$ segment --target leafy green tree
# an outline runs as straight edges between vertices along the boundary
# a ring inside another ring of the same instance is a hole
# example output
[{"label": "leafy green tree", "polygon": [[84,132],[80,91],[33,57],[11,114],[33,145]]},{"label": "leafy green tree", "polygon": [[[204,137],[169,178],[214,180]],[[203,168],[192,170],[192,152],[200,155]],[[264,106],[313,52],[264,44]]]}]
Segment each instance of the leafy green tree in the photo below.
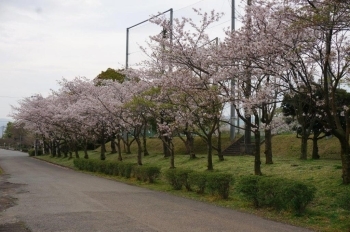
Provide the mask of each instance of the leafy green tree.
[{"label": "leafy green tree", "polygon": [[[298,138],[301,138],[301,148],[300,159],[307,159],[307,140],[312,139],[314,143],[313,150],[313,158],[317,159],[319,158],[318,154],[317,143],[318,137],[322,132],[322,124],[320,123],[320,119],[316,117],[316,109],[312,106],[315,106],[315,102],[310,98],[306,97],[306,94],[302,94],[291,96],[285,94],[282,104],[282,108],[284,116],[290,116],[298,122],[300,126],[294,129],[296,130]],[[313,131],[314,132],[313,137],[310,137]]]},{"label": "leafy green tree", "polygon": [[19,125],[15,124],[12,122],[8,122],[4,131],[2,138],[6,140],[8,144],[12,144],[16,147],[20,148],[25,146],[26,147],[27,147],[33,144],[33,139],[31,134],[23,128],[23,125]]},{"label": "leafy green tree", "polygon": [[2,136],[4,138],[12,138],[13,134],[13,128],[14,130],[13,124],[12,122],[8,122],[6,126],[6,128]]},{"label": "leafy green tree", "polygon": [[[331,131],[326,129],[329,127],[322,113],[324,108],[321,106],[317,106],[316,102],[317,100],[322,100],[324,96],[323,96],[321,91],[317,91],[314,95],[317,99],[310,99],[310,95],[301,93],[292,97],[288,95],[285,95],[282,104],[282,109],[284,116],[290,116],[296,119],[301,127],[295,128],[297,132],[297,137],[301,136],[302,142],[301,156],[299,157],[302,159],[307,159],[307,140],[312,140],[313,142],[312,159],[319,159],[318,150],[318,146],[317,141],[327,136],[331,135]],[[346,127],[345,117],[343,114],[343,105],[347,105],[350,104],[350,93],[343,89],[336,89],[336,99],[337,109],[336,114],[340,121],[341,126],[345,131]]]},{"label": "leafy green tree", "polygon": [[96,78],[96,79],[101,80],[111,80],[116,81],[120,83],[123,83],[125,79],[125,75],[123,74],[122,73],[123,70],[119,69],[117,70],[110,68],[109,67],[106,71],[102,71]]}]

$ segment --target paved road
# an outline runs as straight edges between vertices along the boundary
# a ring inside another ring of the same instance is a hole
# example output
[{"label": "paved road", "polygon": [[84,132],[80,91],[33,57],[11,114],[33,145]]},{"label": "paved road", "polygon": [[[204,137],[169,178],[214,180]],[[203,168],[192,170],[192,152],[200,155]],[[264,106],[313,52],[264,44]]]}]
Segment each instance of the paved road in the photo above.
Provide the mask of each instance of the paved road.
[{"label": "paved road", "polygon": [[7,181],[16,184],[20,190],[13,196],[18,198],[18,204],[1,213],[0,218],[0,224],[23,221],[32,232],[70,231],[74,232],[103,231],[111,231],[134,232],[138,231],[149,232],[153,231],[168,232],[201,231],[199,232],[230,231],[244,232],[253,231],[300,232],[308,230],[259,218],[255,216],[211,205],[137,187],[77,172],[28,157],[26,154],[18,152],[0,149],[0,164],[4,171],[8,174]]}]

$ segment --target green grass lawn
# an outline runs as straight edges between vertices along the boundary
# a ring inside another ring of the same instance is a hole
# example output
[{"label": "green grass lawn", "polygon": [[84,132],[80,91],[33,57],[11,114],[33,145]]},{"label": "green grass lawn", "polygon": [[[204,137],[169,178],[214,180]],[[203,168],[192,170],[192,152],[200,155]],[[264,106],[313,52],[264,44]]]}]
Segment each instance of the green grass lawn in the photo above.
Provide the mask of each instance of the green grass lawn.
[{"label": "green grass lawn", "polygon": [[[222,200],[209,194],[201,195],[183,190],[178,191],[172,190],[162,177],[154,184],[150,184],[138,181],[134,179],[126,179],[118,177],[105,177],[125,182],[160,191],[165,191],[170,193],[197,200],[209,202],[217,205],[255,214],[274,220],[280,221],[321,231],[350,231],[350,212],[342,208],[338,199],[345,193],[350,193],[350,186],[345,186],[341,184],[341,165],[338,141],[334,138],[320,141],[319,148],[321,160],[299,160],[300,142],[294,135],[280,135],[273,138],[274,165],[261,164],[263,175],[268,176],[276,176],[299,180],[305,183],[314,185],[317,189],[315,200],[308,207],[306,213],[302,216],[296,216],[292,213],[287,211],[278,212],[271,209],[254,209],[250,203],[244,200],[236,190],[233,184],[230,195],[229,200]],[[253,171],[254,159],[252,156],[236,156],[234,157],[225,157],[225,161],[219,161],[217,157],[214,157],[214,167],[215,171],[227,172],[232,174],[237,182],[241,176],[251,175],[255,172]],[[190,160],[188,155],[184,155],[183,145],[178,141],[174,142],[177,147],[175,159],[175,167],[188,168],[198,171],[205,171],[207,163],[204,144],[201,144],[199,140],[196,140],[197,152],[197,159]],[[150,164],[162,167],[162,171],[168,169],[170,165],[170,158],[165,158],[160,154],[161,146],[159,140],[153,138],[148,141],[150,155],[143,158],[143,164]],[[66,158],[53,158],[49,156],[42,156],[39,158],[73,168],[73,161]],[[124,161],[136,163],[136,154],[123,154]],[[88,152],[91,159],[99,159],[99,151],[97,150]],[[107,154],[106,160],[117,160],[117,154]],[[132,145],[132,152],[136,152],[136,148]],[[310,143],[309,155],[311,152],[311,145]]]}]

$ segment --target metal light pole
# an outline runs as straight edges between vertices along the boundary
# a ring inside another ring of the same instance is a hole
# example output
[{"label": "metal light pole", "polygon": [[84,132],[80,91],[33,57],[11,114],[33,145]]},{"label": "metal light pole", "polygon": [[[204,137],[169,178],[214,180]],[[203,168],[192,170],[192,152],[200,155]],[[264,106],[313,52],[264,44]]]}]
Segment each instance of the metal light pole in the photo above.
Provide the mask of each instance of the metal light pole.
[{"label": "metal light pole", "polygon": [[[129,30],[137,26],[149,21],[149,20],[157,17],[168,12],[170,12],[170,32],[169,34],[170,38],[170,42],[172,46],[173,37],[173,33],[172,29],[173,25],[173,10],[171,7],[169,10],[165,11],[164,12],[152,17],[148,18],[148,19],[138,23],[134,25],[127,28],[126,29],[126,58],[125,69],[127,70],[129,66],[129,57],[128,59],[129,53]],[[126,134],[125,131],[123,136],[127,139],[127,132]],[[124,144],[124,150],[125,148],[125,142]],[[127,78],[126,79],[127,81]]]},{"label": "metal light pole", "polygon": [[[132,28],[142,24],[149,21],[149,20],[157,17],[168,12],[170,12],[170,26],[172,29],[173,21],[173,10],[172,8],[148,19],[134,25],[130,27],[126,28],[126,61],[125,68],[128,69],[129,63],[128,57],[129,53],[129,30]],[[170,30],[170,40],[172,44],[172,30]]]},{"label": "metal light pole", "polygon": [[5,126],[3,126],[1,127],[2,131],[1,137],[3,137]]},{"label": "metal light pole", "polygon": [[[230,113],[230,140],[232,141],[235,137],[236,136],[235,127],[236,111],[233,101],[231,102]],[[234,31],[235,29],[235,0],[232,0],[231,15],[231,31]],[[231,79],[231,94],[234,98],[235,91],[234,89],[235,87],[235,81],[233,77]]]}]

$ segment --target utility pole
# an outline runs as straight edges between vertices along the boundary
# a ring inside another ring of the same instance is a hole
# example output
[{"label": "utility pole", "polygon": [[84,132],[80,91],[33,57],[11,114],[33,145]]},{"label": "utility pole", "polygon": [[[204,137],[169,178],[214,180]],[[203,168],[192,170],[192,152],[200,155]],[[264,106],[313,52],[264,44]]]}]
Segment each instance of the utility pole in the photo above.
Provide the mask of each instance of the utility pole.
[{"label": "utility pole", "polygon": [[[245,122],[245,131],[244,135],[245,147],[245,152],[249,154],[251,153],[251,116],[246,116],[246,111],[245,113],[245,118],[247,122],[246,124]],[[251,74],[252,76],[251,69],[251,63],[249,60],[247,63],[246,71],[246,75],[247,81],[246,79],[245,94],[244,92],[245,98],[250,98],[251,94]],[[250,30],[251,26],[251,19],[250,10],[249,8],[252,4],[252,0],[247,0],[248,10],[248,12],[245,12],[248,14],[248,18],[247,25],[248,30]],[[247,43],[249,43],[249,38],[247,38]]]},{"label": "utility pole", "polygon": [[[230,114],[230,140],[232,141],[235,137],[236,136],[235,127],[236,111],[235,106],[233,101],[231,101]],[[231,15],[231,31],[235,31],[235,0],[232,0]],[[235,81],[233,77],[232,76],[231,83],[231,94],[234,99],[235,91]]]},{"label": "utility pole", "polygon": [[1,127],[2,131],[1,138],[3,137],[5,126],[3,126]]}]

